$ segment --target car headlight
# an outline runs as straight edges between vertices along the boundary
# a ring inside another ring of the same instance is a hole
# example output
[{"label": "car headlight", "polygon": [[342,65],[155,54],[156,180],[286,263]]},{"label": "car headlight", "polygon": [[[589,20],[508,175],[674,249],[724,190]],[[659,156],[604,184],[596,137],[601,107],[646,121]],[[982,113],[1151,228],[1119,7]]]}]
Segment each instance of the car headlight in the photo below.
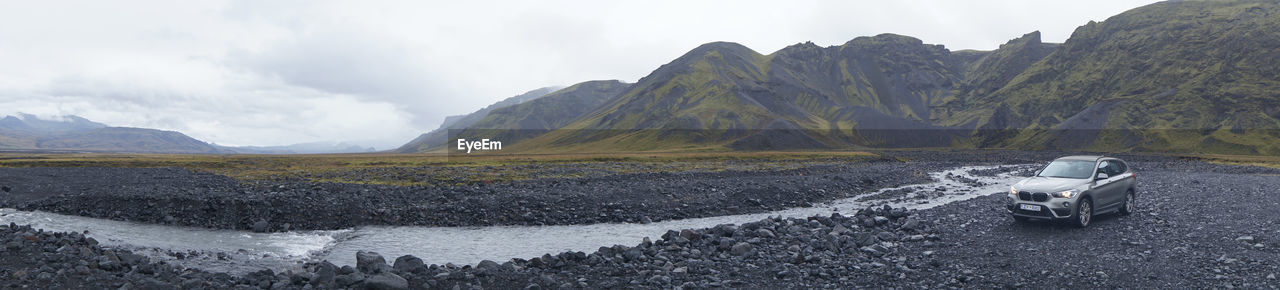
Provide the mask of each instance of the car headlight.
[{"label": "car headlight", "polygon": [[1011,186],[1010,189],[1009,194],[1012,195],[1016,196],[1018,192],[1019,191],[1015,188]]},{"label": "car headlight", "polygon": [[1060,198],[1070,198],[1078,194],[1080,192],[1077,190],[1067,190],[1069,191],[1065,191],[1054,193],[1053,192],[1053,197]]}]

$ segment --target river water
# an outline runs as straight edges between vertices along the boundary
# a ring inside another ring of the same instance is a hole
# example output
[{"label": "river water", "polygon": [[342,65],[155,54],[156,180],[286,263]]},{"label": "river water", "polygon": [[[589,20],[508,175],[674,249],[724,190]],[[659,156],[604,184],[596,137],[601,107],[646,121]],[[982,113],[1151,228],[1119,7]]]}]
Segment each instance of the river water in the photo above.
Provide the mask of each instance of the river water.
[{"label": "river water", "polygon": [[[485,259],[502,262],[515,258],[528,258],[568,251],[592,252],[602,246],[623,245],[634,246],[644,238],[656,239],[669,230],[712,227],[721,224],[739,224],[774,217],[804,217],[837,213],[850,215],[863,208],[888,204],[895,207],[921,209],[1006,191],[1008,186],[1019,179],[1014,173],[1030,167],[1025,165],[962,167],[929,174],[935,182],[883,189],[867,193],[848,193],[848,198],[804,208],[795,208],[763,213],[664,221],[645,224],[619,223],[555,226],[432,227],[414,226],[366,226],[343,230],[264,233],[136,223],[39,212],[26,212],[8,208],[0,209],[0,223],[27,224],[50,231],[68,231],[85,232],[106,246],[127,248],[156,259],[164,259],[178,265],[235,273],[243,273],[267,268],[277,270],[295,267],[305,261],[328,260],[338,265],[354,265],[356,250],[376,251],[391,261],[402,255],[415,255],[430,264],[475,264]],[[970,175],[968,170],[1010,167],[1020,169],[990,177]],[[907,192],[906,196],[892,199],[860,200],[887,191]],[[218,252],[228,253],[219,258]]]}]

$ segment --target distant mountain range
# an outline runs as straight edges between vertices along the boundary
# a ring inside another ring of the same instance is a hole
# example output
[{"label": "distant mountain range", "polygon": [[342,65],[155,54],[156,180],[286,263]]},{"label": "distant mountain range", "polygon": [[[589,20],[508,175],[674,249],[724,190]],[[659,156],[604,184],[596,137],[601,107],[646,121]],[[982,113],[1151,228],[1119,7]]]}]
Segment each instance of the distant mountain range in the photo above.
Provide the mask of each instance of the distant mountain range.
[{"label": "distant mountain range", "polygon": [[15,116],[6,116],[0,120],[0,150],[67,152],[165,153],[190,154],[309,154],[332,153],[355,153],[374,152],[374,148],[339,142],[322,142],[306,143],[283,146],[254,146],[232,147],[207,143],[190,137],[180,132],[141,128],[121,127],[113,127],[72,115],[45,119],[29,114],[20,113]]},{"label": "distant mountain range", "polygon": [[127,127],[111,127],[76,116],[65,116],[52,120],[45,120],[29,114],[18,114],[18,116],[7,116],[0,120],[0,149],[20,150],[69,151],[151,153],[231,153],[232,152],[189,137],[179,132]]},{"label": "distant mountain range", "polygon": [[311,143],[302,143],[284,146],[239,146],[233,147],[220,146],[218,147],[238,153],[251,154],[318,154],[341,153],[368,153],[378,151],[372,147],[363,147],[359,145],[343,142],[313,142]]},{"label": "distant mountain range", "polygon": [[506,151],[560,151],[845,149],[871,147],[948,147],[1280,154],[1280,1],[1179,1],[1152,4],[1081,26],[1062,44],[1043,43],[1039,32],[1031,32],[990,51],[953,51],[906,36],[888,34],[856,38],[840,46],[822,47],[809,43],[795,44],[765,56],[735,42],[707,43],[664,65],[632,85],[611,80],[586,82],[555,91],[524,94],[466,116],[469,122],[450,122],[399,149],[402,153],[444,149],[453,138],[502,140]]}]

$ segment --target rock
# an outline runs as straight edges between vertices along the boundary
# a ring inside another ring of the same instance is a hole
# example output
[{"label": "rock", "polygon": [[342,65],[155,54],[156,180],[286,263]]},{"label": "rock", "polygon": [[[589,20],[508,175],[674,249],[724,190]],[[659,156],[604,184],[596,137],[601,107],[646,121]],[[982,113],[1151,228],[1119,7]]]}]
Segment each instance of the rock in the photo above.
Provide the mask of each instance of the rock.
[{"label": "rock", "polygon": [[671,278],[667,276],[661,275],[656,275],[647,279],[649,282],[661,284],[663,285],[670,284],[671,280]]},{"label": "rock", "polygon": [[363,282],[365,280],[365,276],[358,272],[357,272],[335,276],[334,283],[338,286],[344,287],[353,285],[357,283]]},{"label": "rock", "polygon": [[415,269],[422,268],[424,264],[423,260],[414,256],[410,255],[405,255],[400,257],[395,260],[392,268],[396,271],[403,273],[412,273]]},{"label": "rock", "polygon": [[831,232],[831,234],[835,235],[839,235],[851,232],[848,228],[840,224],[836,224],[835,226]]},{"label": "rock", "polygon": [[888,248],[881,244],[876,244],[874,245],[868,246],[860,248],[861,251],[865,252],[874,256],[880,256],[885,254],[889,252]]},{"label": "rock", "polygon": [[687,273],[687,267],[679,267],[672,270],[672,273]]},{"label": "rock", "polygon": [[876,237],[868,233],[862,232],[856,232],[852,234],[853,240],[859,247],[871,245],[877,243]]},{"label": "rock", "polygon": [[885,231],[881,232],[878,232],[876,236],[879,240],[884,241],[896,241],[898,240],[897,236],[894,233],[890,232]]},{"label": "rock", "polygon": [[260,232],[258,233],[267,232],[269,229],[269,225],[267,221],[263,219],[259,219],[258,221],[254,222],[251,226],[251,230],[255,232]]},{"label": "rock", "polygon": [[1266,276],[1267,279],[1274,280],[1276,279],[1276,275],[1274,274],[1268,274],[1270,275]]},{"label": "rock", "polygon": [[711,229],[711,234],[722,237],[728,237],[732,236],[735,231],[737,231],[737,226],[730,224],[719,224]]},{"label": "rock", "polygon": [[695,231],[689,229],[685,229],[680,231],[680,237],[693,241],[700,240],[702,236],[702,235],[698,233]]},{"label": "rock", "polygon": [[624,250],[623,256],[629,261],[638,261],[641,257],[645,256],[644,255],[643,251],[639,248],[631,248],[625,251]]},{"label": "rock", "polygon": [[1256,239],[1252,236],[1245,235],[1247,236],[1242,236],[1235,239],[1237,241],[1242,241],[1248,243],[1253,243],[1255,240]]},{"label": "rock", "polygon": [[348,274],[357,272],[357,270],[349,265],[345,265],[338,269],[337,275],[338,274]]},{"label": "rock", "polygon": [[482,260],[482,261],[478,263],[477,268],[482,269],[489,271],[496,271],[500,269],[501,265],[493,261],[489,260]]},{"label": "rock", "polygon": [[726,237],[722,237],[716,242],[717,244],[717,249],[721,250],[722,251],[728,251],[736,241],[735,239]]},{"label": "rock", "polygon": [[365,289],[383,290],[400,289],[408,289],[408,281],[402,277],[392,273],[385,272],[366,278],[361,285]]},{"label": "rock", "polygon": [[333,284],[337,271],[337,267],[333,264],[327,261],[324,261],[320,263],[315,274],[310,282],[313,286],[317,286]]},{"label": "rock", "polygon": [[765,237],[772,238],[776,237],[776,236],[772,230],[762,228],[755,231],[757,237]]},{"label": "rock", "polygon": [[731,254],[738,256],[744,256],[750,254],[755,247],[751,244],[743,242],[739,242],[733,246],[731,250]]},{"label": "rock", "polygon": [[885,223],[889,221],[889,218],[882,216],[875,216],[873,219],[876,224],[881,224]]},{"label": "rock", "polygon": [[357,271],[367,274],[376,274],[384,272],[389,268],[382,256],[375,252],[358,251],[356,255],[357,261]]},{"label": "rock", "polygon": [[902,230],[906,231],[919,229],[920,224],[919,221],[913,219],[905,222],[900,228]]},{"label": "rock", "polygon": [[11,188],[7,186],[0,186],[0,191],[3,191],[7,193],[11,191]]},{"label": "rock", "polygon": [[110,257],[103,255],[105,256],[99,256],[98,261],[98,268],[109,271],[114,271],[120,269],[121,265],[113,259],[110,259]]}]

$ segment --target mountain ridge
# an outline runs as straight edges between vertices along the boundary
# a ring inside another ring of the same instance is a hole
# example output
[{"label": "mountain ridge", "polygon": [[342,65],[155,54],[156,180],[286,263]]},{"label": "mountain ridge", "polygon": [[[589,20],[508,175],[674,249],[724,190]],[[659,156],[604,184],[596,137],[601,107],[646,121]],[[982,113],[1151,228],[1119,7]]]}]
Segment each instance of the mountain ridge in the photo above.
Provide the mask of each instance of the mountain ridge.
[{"label": "mountain ridge", "polygon": [[123,127],[112,127],[72,115],[54,117],[54,120],[47,120],[29,114],[19,113],[18,116],[8,116],[0,119],[0,149],[11,150],[85,151],[95,152],[144,153],[214,154],[233,153],[178,132],[143,128]]},{"label": "mountain ridge", "polygon": [[[1280,154],[1280,85],[1280,50],[1266,49],[1280,47],[1280,17],[1280,2],[1218,1],[1214,2],[1163,2],[1140,7],[1079,27],[1065,43],[1044,43],[1038,31],[1024,34],[991,51],[954,51],[907,36],[888,34],[858,37],[838,46],[821,47],[807,41],[764,55],[734,42],[711,42],[697,47],[653,71],[609,101],[557,129],[522,138],[513,150],[761,150],[770,144],[804,144],[804,148],[926,147],[997,148]],[[534,115],[527,109],[521,118],[502,112],[487,117],[508,119],[506,127],[485,129],[520,129],[518,119]]]}]

